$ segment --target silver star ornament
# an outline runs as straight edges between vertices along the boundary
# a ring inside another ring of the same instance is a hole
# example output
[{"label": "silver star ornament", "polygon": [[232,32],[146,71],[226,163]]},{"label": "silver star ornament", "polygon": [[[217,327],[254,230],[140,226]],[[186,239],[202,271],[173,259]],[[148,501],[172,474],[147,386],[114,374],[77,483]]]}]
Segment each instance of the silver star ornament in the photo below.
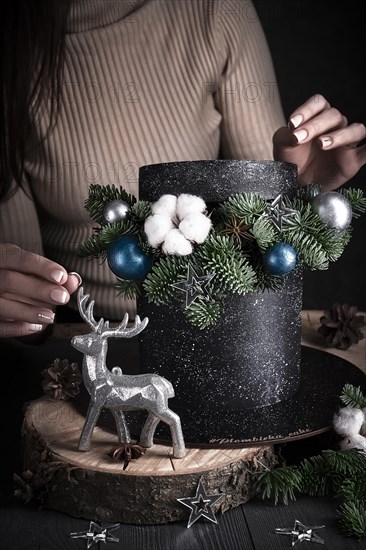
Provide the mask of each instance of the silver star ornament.
[{"label": "silver star ornament", "polygon": [[190,517],[187,524],[187,528],[190,528],[192,524],[202,517],[212,522],[218,524],[214,513],[212,509],[212,505],[220,500],[224,495],[224,493],[220,493],[215,495],[207,495],[201,479],[200,479],[197,486],[195,497],[181,498],[177,499],[178,502],[191,509]]},{"label": "silver star ornament", "polygon": [[296,210],[291,209],[283,205],[283,198],[280,193],[267,208],[267,212],[270,219],[273,224],[277,229],[281,231],[282,229],[283,220],[296,214]]},{"label": "silver star ornament", "polygon": [[111,532],[117,530],[120,526],[119,522],[110,526],[106,528],[103,528],[96,523],[90,520],[89,529],[86,531],[70,533],[70,537],[75,539],[78,538],[87,539],[87,549],[91,548],[92,546],[96,545],[100,542],[106,543],[108,542],[119,543],[119,538],[111,534]]},{"label": "silver star ornament", "polygon": [[198,276],[193,267],[189,263],[187,273],[187,279],[183,281],[170,285],[174,288],[185,293],[186,295],[186,309],[198,298],[207,294],[207,287],[215,275],[216,274],[211,274],[200,276]]},{"label": "silver star ornament", "polygon": [[320,537],[314,531],[325,527],[324,525],[318,526],[307,526],[303,524],[298,520],[295,521],[293,528],[276,528],[275,531],[276,534],[292,536],[292,546],[296,546],[297,542],[302,542],[304,541],[321,544],[324,544],[324,540]]}]

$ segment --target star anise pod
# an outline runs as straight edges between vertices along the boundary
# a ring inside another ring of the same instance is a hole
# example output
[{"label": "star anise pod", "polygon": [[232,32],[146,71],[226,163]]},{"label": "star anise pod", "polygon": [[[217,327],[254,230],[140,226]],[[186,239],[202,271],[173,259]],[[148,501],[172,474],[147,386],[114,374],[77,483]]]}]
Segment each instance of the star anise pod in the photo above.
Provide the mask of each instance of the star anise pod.
[{"label": "star anise pod", "polygon": [[249,241],[253,240],[253,236],[247,231],[252,227],[252,224],[247,224],[242,220],[238,220],[236,216],[232,214],[229,222],[227,222],[225,228],[221,232],[222,234],[232,236],[237,240],[240,245],[243,239]]},{"label": "star anise pod", "polygon": [[76,396],[80,391],[79,387],[82,382],[82,376],[77,363],[69,363],[67,359],[62,359],[56,358],[50,366],[43,370],[41,374],[43,378],[42,383],[42,387],[45,394],[50,396],[56,400],[67,400]]},{"label": "star anise pod", "polygon": [[113,448],[109,451],[108,455],[116,461],[123,461],[123,469],[126,469],[129,463],[133,459],[138,459],[146,452],[146,448],[145,448],[137,444],[127,443]]},{"label": "star anise pod", "polygon": [[364,336],[360,328],[366,325],[364,315],[357,315],[358,311],[358,307],[345,304],[334,303],[330,310],[325,311],[320,320],[321,325],[318,329],[318,333],[324,337],[329,346],[344,350],[348,349],[353,344],[357,344]]}]

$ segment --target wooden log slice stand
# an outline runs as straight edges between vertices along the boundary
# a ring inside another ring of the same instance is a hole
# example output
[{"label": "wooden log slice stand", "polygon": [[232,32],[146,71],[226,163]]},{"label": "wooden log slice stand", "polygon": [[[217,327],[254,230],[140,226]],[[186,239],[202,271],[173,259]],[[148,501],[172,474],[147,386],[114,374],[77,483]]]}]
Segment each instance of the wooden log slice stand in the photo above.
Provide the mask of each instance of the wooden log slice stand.
[{"label": "wooden log slice stand", "polygon": [[[115,461],[108,456],[109,451],[118,445],[117,434],[99,426],[94,429],[91,450],[87,452],[78,452],[78,442],[85,419],[70,402],[56,401],[46,397],[42,397],[26,405],[22,432],[24,468],[34,474],[29,482],[45,506],[71,515],[97,521],[102,521],[141,524],[159,524],[188,519],[189,510],[176,499],[195,496],[198,481],[202,478],[207,494],[224,493],[213,512],[223,512],[246,502],[255,495],[250,473],[277,464],[274,444],[229,448],[188,448],[185,459],[174,459],[171,447],[156,444],[137,460],[132,460],[124,471],[123,463]],[[302,318],[302,344],[317,349],[324,349],[324,344],[317,332],[320,310],[304,311]],[[356,346],[352,346],[349,350],[328,349],[330,353],[350,361],[366,374],[366,337]],[[77,326],[76,333],[81,334],[85,326]],[[57,337],[70,337],[69,331]],[[366,335],[366,327],[361,330]]]},{"label": "wooden log slice stand", "polygon": [[188,519],[189,509],[178,502],[178,498],[191,497],[195,495],[197,485],[201,477],[207,494],[225,494],[212,509],[215,513],[222,512],[246,502],[255,495],[249,473],[267,467],[272,467],[276,460],[272,444],[243,448],[188,448],[186,458],[174,460],[171,447],[157,444],[136,460],[131,460],[125,470],[123,463],[112,459],[108,454],[112,448],[118,446],[117,435],[99,426],[94,429],[91,448],[89,452],[78,452],[78,442],[85,419],[69,401],[56,401],[46,396],[26,404],[22,433],[24,448],[24,469],[33,472],[34,487],[38,486],[40,499],[44,506],[78,517],[99,521],[141,524],[159,524]]}]

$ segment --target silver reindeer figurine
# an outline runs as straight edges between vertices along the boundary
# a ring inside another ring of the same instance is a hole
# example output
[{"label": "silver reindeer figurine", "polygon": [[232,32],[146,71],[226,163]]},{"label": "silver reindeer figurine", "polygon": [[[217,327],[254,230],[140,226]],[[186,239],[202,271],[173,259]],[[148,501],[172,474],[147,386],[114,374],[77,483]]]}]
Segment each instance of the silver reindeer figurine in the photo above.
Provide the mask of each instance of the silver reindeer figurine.
[{"label": "silver reindeer figurine", "polygon": [[148,410],[148,416],[141,432],[139,444],[146,448],[152,446],[155,430],[160,421],[167,423],[171,431],[174,458],[182,458],[186,454],[184,440],[179,416],[168,408],[168,399],[175,396],[172,384],[164,378],[156,374],[124,375],[119,367],[114,367],[111,372],[106,365],[108,338],[113,337],[131,338],[140,333],[147,326],[148,318],[142,320],[136,315],[134,327],[127,328],[128,320],[127,312],[119,326],[113,329],[109,327],[109,322],[101,318],[97,323],[93,317],[94,299],[87,305],[90,295],[84,295],[82,286],[78,292],[78,305],[81,317],[88,323],[92,330],[89,334],[72,337],[71,345],[84,354],[82,369],[83,381],[91,397],[84,425],[79,442],[79,451],[87,451],[90,447],[92,433],[101,412],[103,408],[110,409],[116,422],[117,432],[120,443],[130,443],[131,439],[123,411],[129,411],[143,409]]}]

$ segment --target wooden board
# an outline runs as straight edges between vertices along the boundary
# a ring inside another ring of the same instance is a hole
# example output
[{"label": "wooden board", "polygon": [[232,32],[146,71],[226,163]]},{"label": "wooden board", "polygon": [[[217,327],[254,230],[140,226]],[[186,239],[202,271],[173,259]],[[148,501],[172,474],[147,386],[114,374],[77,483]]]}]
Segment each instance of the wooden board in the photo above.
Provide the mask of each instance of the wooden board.
[{"label": "wooden board", "polygon": [[125,470],[121,462],[117,462],[108,456],[108,452],[118,445],[117,436],[101,427],[96,427],[93,434],[91,451],[78,452],[78,442],[85,418],[73,407],[72,402],[58,401],[45,397],[30,402],[26,407],[22,433],[24,445],[24,469],[33,472],[40,487],[39,497],[48,507],[79,517],[101,521],[114,521],[127,523],[156,524],[185,519],[189,511],[176,499],[194,496],[198,482],[201,477],[208,494],[225,493],[217,507],[217,511],[223,511],[248,501],[255,494],[249,472],[274,465],[275,459],[273,445],[234,449],[206,449],[188,448],[186,458],[174,460],[170,446],[155,445],[138,459],[131,461]]}]

